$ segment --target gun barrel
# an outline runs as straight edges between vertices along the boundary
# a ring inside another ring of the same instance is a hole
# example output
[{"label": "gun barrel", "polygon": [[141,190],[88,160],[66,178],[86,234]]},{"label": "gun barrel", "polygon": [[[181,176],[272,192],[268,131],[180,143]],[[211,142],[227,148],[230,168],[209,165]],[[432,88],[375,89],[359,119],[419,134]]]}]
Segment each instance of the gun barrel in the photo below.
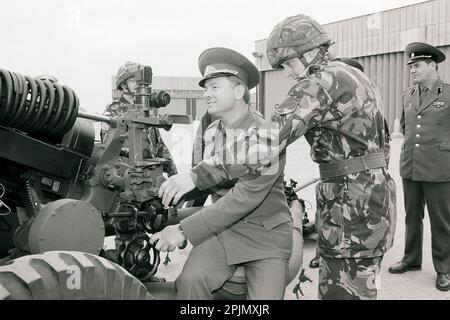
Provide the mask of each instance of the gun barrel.
[{"label": "gun barrel", "polygon": [[317,177],[313,179],[295,188],[294,191],[297,192],[311,185],[312,184],[313,184],[320,180],[320,177]]},{"label": "gun barrel", "polygon": [[78,111],[78,117],[79,117],[96,121],[104,122],[108,123],[112,123],[114,121],[110,117],[102,115],[89,113],[80,111]]}]

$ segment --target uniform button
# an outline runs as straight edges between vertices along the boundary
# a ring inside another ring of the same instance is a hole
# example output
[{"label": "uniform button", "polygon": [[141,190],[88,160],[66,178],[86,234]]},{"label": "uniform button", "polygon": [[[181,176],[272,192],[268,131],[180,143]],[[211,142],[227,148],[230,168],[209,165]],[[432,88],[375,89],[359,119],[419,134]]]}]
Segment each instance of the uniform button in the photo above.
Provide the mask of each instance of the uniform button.
[{"label": "uniform button", "polygon": [[421,115],[419,115],[418,114],[417,119],[421,119]]},{"label": "uniform button", "polygon": [[419,144],[415,144],[415,147],[419,147]]},{"label": "uniform button", "polygon": [[419,138],[420,136],[420,134],[416,134],[416,137]]},{"label": "uniform button", "polygon": [[422,126],[419,124],[418,123],[417,128],[420,128]]}]

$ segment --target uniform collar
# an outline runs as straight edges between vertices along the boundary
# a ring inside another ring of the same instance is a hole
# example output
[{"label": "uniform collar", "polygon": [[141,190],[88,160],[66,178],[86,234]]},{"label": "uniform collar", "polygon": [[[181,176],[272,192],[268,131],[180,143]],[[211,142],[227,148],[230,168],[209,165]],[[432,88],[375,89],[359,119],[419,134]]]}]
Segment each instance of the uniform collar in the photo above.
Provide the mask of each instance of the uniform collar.
[{"label": "uniform collar", "polygon": [[425,88],[431,90],[429,91],[435,94],[440,94],[442,91],[442,87],[443,83],[440,77],[438,77],[438,78],[432,86],[431,89],[427,87],[424,87],[420,85],[416,84],[413,88],[415,88],[411,91],[411,95],[412,95],[417,92],[418,93],[422,93]]},{"label": "uniform collar", "polygon": [[433,93],[438,93],[437,91],[439,87],[442,87],[442,81],[439,76],[437,79],[431,87],[428,87],[419,85],[420,92],[423,92],[423,90],[428,89]]},{"label": "uniform collar", "polygon": [[235,121],[227,125],[226,126],[222,120],[219,121],[220,125],[221,128],[226,129],[247,129],[250,125],[253,120],[253,114],[250,109],[247,105],[245,112],[243,112],[241,116]]}]

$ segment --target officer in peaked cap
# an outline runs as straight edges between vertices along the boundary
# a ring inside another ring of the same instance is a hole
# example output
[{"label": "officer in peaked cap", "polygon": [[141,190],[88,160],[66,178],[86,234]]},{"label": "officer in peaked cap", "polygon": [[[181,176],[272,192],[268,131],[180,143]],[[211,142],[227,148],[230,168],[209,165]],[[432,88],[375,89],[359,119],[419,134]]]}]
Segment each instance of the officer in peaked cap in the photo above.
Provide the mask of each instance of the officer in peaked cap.
[{"label": "officer in peaked cap", "polygon": [[[199,83],[200,87],[204,87],[206,80],[222,76],[231,76],[233,75],[240,79],[247,87],[247,91],[255,87],[259,82],[260,77],[259,72],[252,62],[251,62],[243,55],[231,49],[220,47],[216,47],[205,50],[200,56],[198,61],[199,69],[203,77]],[[197,130],[193,148],[193,165],[194,165],[202,161],[204,148],[204,143],[203,136],[208,126],[218,118],[206,112],[203,116],[201,120],[200,126]],[[243,99],[247,99],[246,103],[250,103],[250,97],[249,95]],[[262,117],[262,116],[258,111],[254,110],[252,111]]]},{"label": "officer in peaked cap", "polygon": [[438,75],[437,64],[443,62],[446,58],[443,52],[431,45],[419,42],[414,42],[407,45],[405,53],[410,70],[413,86],[405,90],[402,95],[403,107],[401,121],[401,128],[404,135],[404,139],[400,159],[400,174],[402,178],[404,194],[406,232],[404,254],[402,260],[388,269],[392,273],[402,273],[421,269],[424,207],[426,202],[430,219],[432,239],[432,255],[434,267],[437,273],[436,284],[437,289],[444,291],[450,290],[450,196],[450,122],[442,119],[450,119],[450,85],[443,82]]},{"label": "officer in peaked cap", "polygon": [[[235,179],[230,176],[220,183],[213,183],[209,188],[201,189],[211,194],[212,204],[181,220],[179,226],[170,226],[151,236],[150,242],[155,243],[155,248],[162,251],[171,251],[187,239],[193,246],[179,276],[175,282],[177,290],[177,299],[190,300],[211,299],[221,292],[220,288],[229,280],[233,282],[245,275],[248,299],[266,300],[283,299],[287,284],[297,274],[299,267],[298,250],[293,250],[293,237],[298,236],[301,242],[301,233],[293,234],[293,224],[284,193],[283,175],[286,158],[284,153],[279,158],[279,165],[273,166],[273,170],[260,175],[251,173],[245,174],[243,179]],[[207,127],[203,137],[205,148],[201,155],[205,161],[214,161],[217,150],[222,150],[230,141],[234,141],[245,130],[252,128],[262,128],[257,134],[266,135],[268,123],[249,108],[249,88],[254,88],[259,80],[259,73],[255,66],[241,54],[227,48],[212,48],[203,52],[199,59],[199,68],[203,77],[199,84],[205,88],[204,97],[208,107],[208,113],[218,118]],[[245,152],[248,159],[257,158],[252,148],[247,148]],[[173,185],[170,179],[165,189],[170,191]],[[202,175],[212,177],[209,171],[204,171],[198,177]],[[183,174],[179,174],[175,179],[184,179]],[[163,204],[167,204],[167,197],[162,197]],[[294,251],[294,259],[289,259]],[[237,148],[231,152],[237,152]]]},{"label": "officer in peaked cap", "polygon": [[252,89],[258,84],[260,77],[259,72],[255,65],[244,56],[236,51],[226,48],[216,47],[205,50],[199,57],[198,63],[200,71],[203,77],[199,83],[200,87],[204,87],[205,81],[212,78],[234,75],[243,81],[247,85],[248,89]]},{"label": "officer in peaked cap", "polygon": [[[239,53],[233,50],[225,48],[216,48],[206,49],[199,57],[199,69],[203,77],[198,85],[204,87],[206,80],[216,77],[223,76],[228,76],[235,75],[247,86],[247,90],[255,87],[259,81],[259,73],[255,66],[245,57]],[[193,146],[192,165],[193,166],[202,161],[205,148],[205,144],[204,135],[206,130],[213,121],[217,120],[217,117],[213,116],[207,111],[202,117],[198,128],[196,132]],[[206,197],[196,199],[192,202],[192,206],[202,206],[208,197]],[[257,110],[252,111],[262,117],[263,117]]]},{"label": "officer in peaked cap", "polygon": [[439,63],[443,62],[446,58],[445,54],[440,50],[435,47],[425,43],[419,42],[413,42],[408,44],[405,49],[405,53],[408,58],[407,66],[417,61],[429,59],[435,61],[433,62]]}]

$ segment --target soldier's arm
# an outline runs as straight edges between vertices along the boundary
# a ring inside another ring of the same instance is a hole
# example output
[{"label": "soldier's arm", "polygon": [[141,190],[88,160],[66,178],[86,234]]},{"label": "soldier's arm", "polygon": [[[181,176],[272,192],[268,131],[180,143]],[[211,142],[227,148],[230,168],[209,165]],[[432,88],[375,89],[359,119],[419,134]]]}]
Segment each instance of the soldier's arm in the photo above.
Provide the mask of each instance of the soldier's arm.
[{"label": "soldier's arm", "polygon": [[[222,232],[255,210],[264,200],[283,171],[285,163],[285,155],[280,160],[279,166],[276,171],[269,175],[262,175],[257,177],[249,176],[241,177],[234,187],[216,202],[196,213],[184,219],[180,222],[184,234],[187,238],[194,246],[199,244],[209,238]],[[279,199],[279,201],[285,201],[285,199]]]},{"label": "soldier's arm", "polygon": [[170,176],[177,174],[178,172],[174,161],[169,150],[165,144],[157,128],[154,128],[155,135],[157,143],[156,148],[157,149],[156,156],[159,158],[164,158],[170,160],[170,164],[164,165],[163,170],[165,172]]},{"label": "soldier's arm", "polygon": [[216,152],[215,156],[200,163],[191,170],[196,176],[195,186],[201,190],[206,189],[219,183],[224,180],[231,179],[247,174],[258,174],[273,163],[277,164],[279,155],[285,152],[286,146],[300,137],[327,117],[327,113],[332,100],[327,90],[331,85],[331,79],[314,79],[302,80],[291,89],[286,100],[280,106],[278,113],[266,127],[251,128],[240,135]]}]

